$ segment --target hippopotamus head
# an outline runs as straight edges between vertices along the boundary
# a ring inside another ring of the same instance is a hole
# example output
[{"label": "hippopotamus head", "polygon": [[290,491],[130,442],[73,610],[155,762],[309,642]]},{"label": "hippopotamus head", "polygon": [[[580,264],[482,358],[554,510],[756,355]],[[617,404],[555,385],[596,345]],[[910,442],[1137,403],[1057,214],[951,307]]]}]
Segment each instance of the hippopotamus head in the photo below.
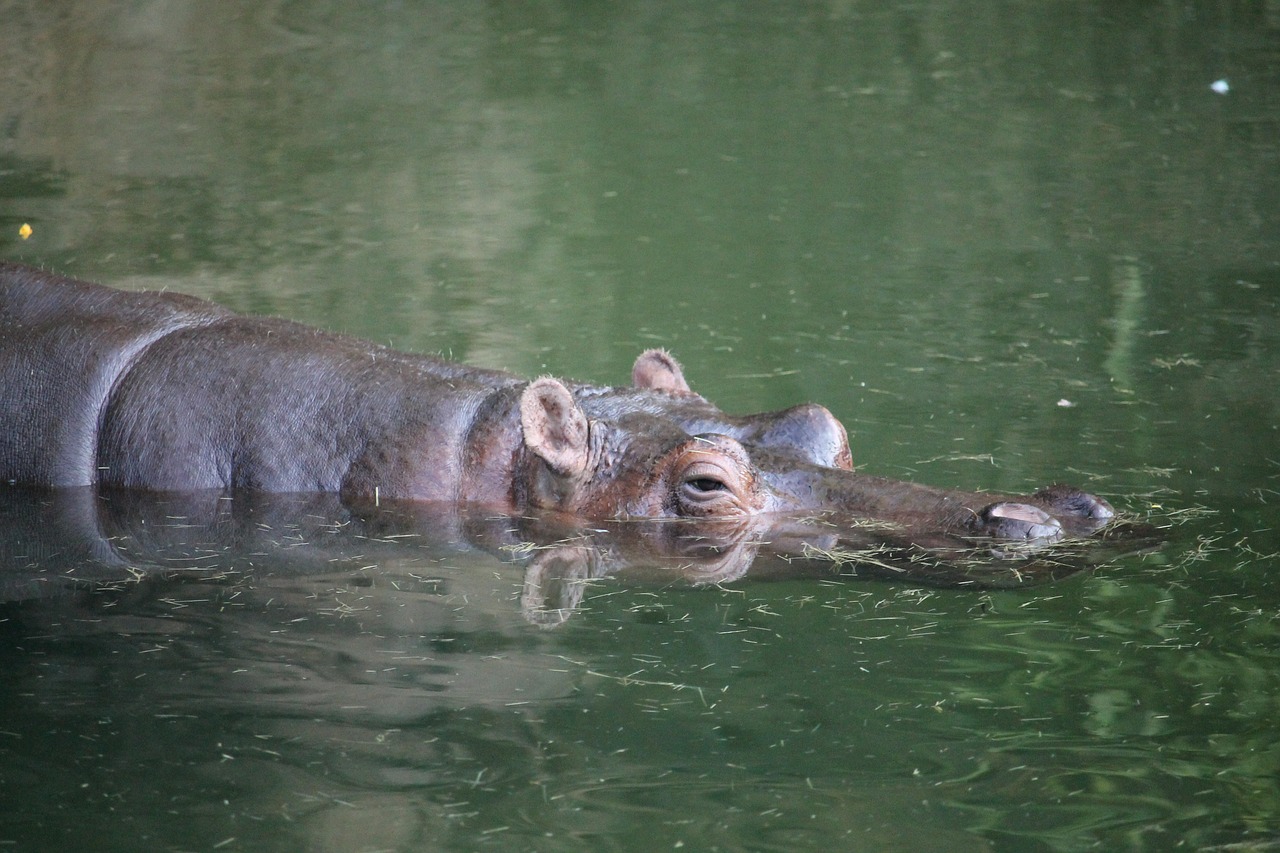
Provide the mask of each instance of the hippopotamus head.
[{"label": "hippopotamus head", "polygon": [[530,453],[525,480],[528,504],[590,518],[732,518],[774,513],[822,515],[837,525],[879,518],[916,526],[1020,540],[1053,541],[1068,533],[1090,533],[1114,514],[1107,502],[1069,487],[1056,487],[1022,498],[941,490],[854,473],[846,431],[827,409],[811,404],[754,416],[730,417],[691,391],[677,362],[664,352],[651,350],[639,356],[630,389],[574,388],[547,376],[530,383],[522,392],[519,409],[524,443]]}]

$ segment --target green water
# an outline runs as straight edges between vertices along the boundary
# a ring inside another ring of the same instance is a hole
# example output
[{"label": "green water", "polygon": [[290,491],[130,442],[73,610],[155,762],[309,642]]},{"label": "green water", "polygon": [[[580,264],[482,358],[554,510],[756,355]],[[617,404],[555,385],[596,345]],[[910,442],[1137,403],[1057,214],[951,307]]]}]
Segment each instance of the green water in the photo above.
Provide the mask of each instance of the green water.
[{"label": "green water", "polygon": [[483,553],[411,546],[301,576],[264,563],[256,574],[13,592],[0,608],[0,845],[15,850],[835,850],[898,851],[1269,850],[1280,844],[1280,591],[1280,440],[1280,5],[1264,2],[756,4],[171,2],[0,4],[0,256],[126,287],[164,287],[491,367],[622,383],[639,349],[668,346],[697,390],[733,412],[821,401],[846,423],[863,470],[945,486],[1021,490],[1065,479],[1098,491],[1129,511],[1175,521],[1165,547],[1047,587],[981,594],[849,579],[695,588],[601,581],[565,625],[548,631],[521,616],[519,565]]}]

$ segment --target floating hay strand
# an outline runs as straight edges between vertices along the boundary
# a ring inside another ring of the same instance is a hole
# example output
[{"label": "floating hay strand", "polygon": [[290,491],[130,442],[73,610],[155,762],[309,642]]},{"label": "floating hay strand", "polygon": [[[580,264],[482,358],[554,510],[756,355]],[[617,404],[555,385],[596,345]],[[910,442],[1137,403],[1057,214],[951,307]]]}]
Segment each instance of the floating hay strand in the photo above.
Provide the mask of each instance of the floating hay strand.
[{"label": "floating hay strand", "polygon": [[[923,552],[903,553],[904,549],[891,548],[885,545],[877,545],[862,549],[824,549],[805,542],[800,555],[805,559],[815,559],[830,563],[837,568],[860,565],[871,565],[891,571],[905,573],[908,569],[902,565],[904,556],[909,563],[924,557]],[[900,558],[893,562],[886,559],[889,554]]]},{"label": "floating hay strand", "polygon": [[615,682],[622,686],[662,687],[678,692],[689,690],[695,692],[705,707],[709,707],[703,687],[679,682],[652,680],[636,677],[641,670],[628,675],[621,676],[605,673],[589,668],[586,663],[576,661],[562,655],[555,655],[561,660],[567,663],[580,668],[585,675],[601,678]]}]

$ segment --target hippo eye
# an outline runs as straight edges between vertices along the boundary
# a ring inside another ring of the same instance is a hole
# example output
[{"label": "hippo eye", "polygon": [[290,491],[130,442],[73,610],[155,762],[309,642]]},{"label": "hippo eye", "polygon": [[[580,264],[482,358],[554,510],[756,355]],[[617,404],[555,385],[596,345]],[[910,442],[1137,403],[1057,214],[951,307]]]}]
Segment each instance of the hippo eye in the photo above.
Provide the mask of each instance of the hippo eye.
[{"label": "hippo eye", "polygon": [[727,484],[718,479],[704,476],[686,479],[684,484],[699,492],[720,492],[729,490]]},{"label": "hippo eye", "polygon": [[753,495],[752,469],[745,452],[734,439],[722,435],[708,434],[694,436],[684,447],[682,453],[673,460],[679,466],[672,474],[673,500],[672,508],[678,516],[702,518],[738,516],[750,512]]},{"label": "hippo eye", "polygon": [[685,514],[700,516],[725,512],[737,502],[733,484],[729,479],[731,472],[724,470],[718,465],[700,462],[693,465],[685,472],[680,481],[679,496]]}]

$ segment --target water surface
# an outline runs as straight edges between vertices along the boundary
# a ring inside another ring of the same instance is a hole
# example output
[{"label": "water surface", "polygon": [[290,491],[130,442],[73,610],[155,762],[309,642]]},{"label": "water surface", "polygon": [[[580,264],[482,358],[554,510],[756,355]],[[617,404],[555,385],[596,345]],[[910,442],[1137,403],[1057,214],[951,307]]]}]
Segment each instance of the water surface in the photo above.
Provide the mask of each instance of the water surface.
[{"label": "water surface", "polygon": [[1045,586],[983,592],[843,577],[701,587],[607,580],[591,586],[573,617],[549,630],[524,616],[519,556],[415,542],[344,556],[330,571],[292,571],[278,556],[231,567],[50,586],[21,573],[50,554],[10,553],[0,643],[0,839],[16,849],[477,850],[1060,850],[1269,849],[1280,826],[1276,570],[1280,340],[1280,12],[1272,2],[920,4],[204,3],[175,1],[0,5],[0,255],[121,286],[169,288],[490,367],[622,383],[638,350],[659,344],[676,352],[695,388],[732,412],[820,401],[846,422],[862,469],[937,485],[1024,491],[1062,478],[1093,488],[1133,514],[1172,524],[1165,547]]}]

